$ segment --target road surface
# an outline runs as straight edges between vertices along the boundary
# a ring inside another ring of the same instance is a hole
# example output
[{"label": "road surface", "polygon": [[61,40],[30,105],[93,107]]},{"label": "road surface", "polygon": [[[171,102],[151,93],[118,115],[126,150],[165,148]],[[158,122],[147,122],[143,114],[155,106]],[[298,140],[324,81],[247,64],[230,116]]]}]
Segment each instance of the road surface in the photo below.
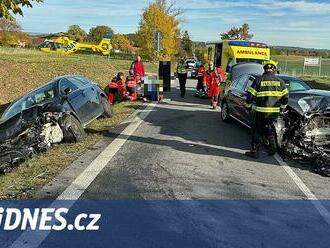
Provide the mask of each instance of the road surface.
[{"label": "road surface", "polygon": [[[124,123],[119,128],[109,130],[104,145],[100,145],[79,160],[39,194],[40,198],[81,200],[170,200],[198,200],[196,201],[180,201],[184,208],[161,208],[155,202],[149,213],[169,222],[160,228],[157,221],[152,222],[148,230],[156,230],[161,229],[162,233],[180,233],[187,238],[181,247],[329,247],[329,243],[323,242],[330,236],[330,204],[319,200],[330,199],[330,180],[311,172],[308,165],[290,162],[283,162],[280,158],[270,157],[264,151],[259,161],[243,156],[249,148],[250,139],[249,130],[236,123],[223,123],[220,118],[220,110],[211,110],[207,100],[194,98],[194,81],[189,79],[187,96],[181,99],[178,89],[174,89],[165,96],[171,100],[160,104],[150,104],[135,118]],[[139,221],[133,221],[142,211],[138,211],[132,218],[134,229],[126,233],[125,239],[116,239],[113,247],[129,247],[132,243],[137,247],[177,247],[175,240],[159,239],[163,241],[154,246],[143,239],[136,240],[137,230],[144,228],[134,226]],[[21,246],[30,242],[36,244],[56,244],[56,237],[46,235],[36,238],[28,233],[22,236],[18,247],[37,247],[33,245]],[[144,213],[142,219],[151,218],[148,213]],[[139,201],[133,204],[139,206]]]},{"label": "road surface", "polygon": [[[250,139],[249,130],[236,123],[223,123],[220,118],[220,110],[212,111],[207,100],[193,98],[195,81],[191,80],[188,83],[188,92],[186,98],[181,98],[177,89],[166,95],[172,101],[156,105],[147,117],[82,195],[82,199],[149,199],[153,200],[196,199],[226,199],[232,200],[265,199],[292,200],[307,199],[305,195],[285,170],[281,167],[276,159],[263,153],[260,160],[250,159],[244,156],[244,152],[249,149]],[[312,173],[308,168],[292,162],[294,172],[298,175],[317,198],[322,199],[330,199],[330,179]],[[116,136],[116,133],[109,132],[109,136]]]}]

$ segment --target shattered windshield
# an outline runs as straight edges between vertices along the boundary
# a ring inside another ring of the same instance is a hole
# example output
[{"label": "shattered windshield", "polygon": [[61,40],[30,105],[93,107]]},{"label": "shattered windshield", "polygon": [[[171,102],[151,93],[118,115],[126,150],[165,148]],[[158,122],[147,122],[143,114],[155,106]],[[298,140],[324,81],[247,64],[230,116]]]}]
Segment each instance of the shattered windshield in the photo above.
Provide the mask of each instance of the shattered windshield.
[{"label": "shattered windshield", "polygon": [[305,113],[309,113],[318,112],[322,113],[326,112],[330,112],[330,99],[329,97],[319,96],[307,96],[309,97],[304,97],[298,100],[298,103],[304,114]]},{"label": "shattered windshield", "polygon": [[10,107],[5,111],[0,120],[0,122],[2,122],[6,121],[21,112],[34,106],[38,105],[43,104],[50,101],[56,97],[56,92],[55,87],[53,83],[52,83],[38,89],[10,105]]}]

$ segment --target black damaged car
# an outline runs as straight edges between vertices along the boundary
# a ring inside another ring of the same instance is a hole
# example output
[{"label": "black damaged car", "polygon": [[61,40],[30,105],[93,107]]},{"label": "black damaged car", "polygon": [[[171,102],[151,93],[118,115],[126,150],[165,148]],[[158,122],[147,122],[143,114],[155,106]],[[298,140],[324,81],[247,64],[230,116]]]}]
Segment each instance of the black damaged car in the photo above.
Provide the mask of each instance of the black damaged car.
[{"label": "black damaged car", "polygon": [[[274,126],[277,137],[278,146],[285,156],[292,157],[297,157],[311,160],[316,167],[315,169],[320,173],[324,175],[330,176],[330,91],[313,89],[309,84],[296,77],[281,75],[277,75],[286,82],[289,90],[289,103],[286,109],[278,119]],[[223,121],[234,120],[250,128],[253,122],[254,110],[250,111],[246,108],[247,90],[252,84],[256,80],[261,76],[263,66],[254,64],[237,66],[232,69],[232,82],[225,90],[221,104],[221,117]]]},{"label": "black damaged car", "polygon": [[82,76],[61,76],[42,86],[36,89],[12,103],[5,111],[0,120],[0,172],[5,171],[10,165],[17,164],[27,159],[37,153],[43,152],[53,144],[64,141],[69,142],[74,142],[78,141],[85,136],[84,127],[89,123],[100,116],[111,117],[113,113],[111,106],[108,101],[105,93],[96,83]]}]

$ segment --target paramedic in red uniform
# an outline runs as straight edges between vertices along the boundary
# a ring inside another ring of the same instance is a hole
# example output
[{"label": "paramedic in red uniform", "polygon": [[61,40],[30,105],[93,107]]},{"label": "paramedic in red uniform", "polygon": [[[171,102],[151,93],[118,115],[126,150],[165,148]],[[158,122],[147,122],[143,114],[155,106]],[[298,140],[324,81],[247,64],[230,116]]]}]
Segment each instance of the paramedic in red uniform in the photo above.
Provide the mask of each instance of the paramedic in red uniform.
[{"label": "paramedic in red uniform", "polygon": [[218,100],[220,95],[220,84],[226,80],[226,75],[223,69],[219,68],[213,68],[215,67],[211,64],[210,63],[210,68],[211,72],[209,74],[208,80],[209,90],[208,95],[210,99],[211,97],[211,105],[213,109],[217,109],[216,108],[218,104]]},{"label": "paramedic in red uniform", "polygon": [[137,82],[136,78],[132,75],[129,75],[126,80],[126,86],[128,94],[128,99],[131,101],[137,101],[138,98],[137,93]]},{"label": "paramedic in red uniform", "polygon": [[110,104],[114,104],[118,98],[120,100],[126,99],[127,95],[127,92],[126,87],[124,81],[124,74],[121,72],[119,72],[115,78],[110,82],[109,87],[108,99]]},{"label": "paramedic in red uniform", "polygon": [[204,77],[206,73],[206,71],[204,65],[202,64],[198,69],[197,73],[197,77],[198,81],[196,89],[197,90],[195,96],[197,97],[201,97],[205,95],[204,78]]}]

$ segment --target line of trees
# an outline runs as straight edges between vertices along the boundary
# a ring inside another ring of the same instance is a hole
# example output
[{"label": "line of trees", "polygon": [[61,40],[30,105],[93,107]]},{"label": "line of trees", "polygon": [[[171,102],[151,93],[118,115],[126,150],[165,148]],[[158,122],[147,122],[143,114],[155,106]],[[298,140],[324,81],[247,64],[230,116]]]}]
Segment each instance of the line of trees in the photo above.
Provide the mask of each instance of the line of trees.
[{"label": "line of trees", "polygon": [[[80,42],[91,42],[96,43],[100,42],[106,33],[113,34],[112,44],[115,49],[122,50],[126,50],[133,46],[137,46],[141,49],[140,53],[145,59],[152,60],[158,59],[158,56],[169,59],[174,59],[180,56],[191,57],[194,53],[193,43],[190,38],[188,31],[181,32],[179,25],[180,21],[179,17],[183,12],[176,4],[175,0],[154,0],[143,12],[137,34],[115,34],[112,28],[104,25],[93,27],[87,32],[78,25],[71,25],[66,32],[60,34],[66,35],[71,39]],[[42,0],[7,0],[0,2],[0,33],[0,44],[5,45],[16,45],[21,42],[24,35],[25,39],[22,41],[31,43],[31,38],[26,34],[23,33],[21,27],[16,23],[13,15],[18,14],[23,15],[22,7],[32,7],[32,3],[43,2]],[[163,33],[162,50],[159,55],[155,50],[154,41],[154,34],[157,30]]]},{"label": "line of trees", "polygon": [[75,40],[79,42],[90,42],[97,43],[101,42],[105,34],[110,34],[113,36],[112,39],[112,45],[115,49],[122,50],[126,50],[130,48],[130,47],[134,45],[133,41],[131,41],[129,37],[125,35],[121,34],[115,34],[115,33],[111,27],[103,25],[94,27],[90,29],[88,34],[85,30],[84,30],[78,25],[71,25],[66,33],[70,39]]},{"label": "line of trees", "polygon": [[290,56],[292,55],[297,56],[301,56],[310,57],[308,56],[315,57],[330,58],[330,52],[329,50],[315,49],[302,48],[286,47],[272,47],[271,51],[272,55],[282,55]]},{"label": "line of trees", "polygon": [[4,18],[0,18],[0,45],[17,46],[24,46],[28,45],[32,43],[32,41],[31,37],[27,34],[23,32],[21,26],[13,20],[6,19]]}]

